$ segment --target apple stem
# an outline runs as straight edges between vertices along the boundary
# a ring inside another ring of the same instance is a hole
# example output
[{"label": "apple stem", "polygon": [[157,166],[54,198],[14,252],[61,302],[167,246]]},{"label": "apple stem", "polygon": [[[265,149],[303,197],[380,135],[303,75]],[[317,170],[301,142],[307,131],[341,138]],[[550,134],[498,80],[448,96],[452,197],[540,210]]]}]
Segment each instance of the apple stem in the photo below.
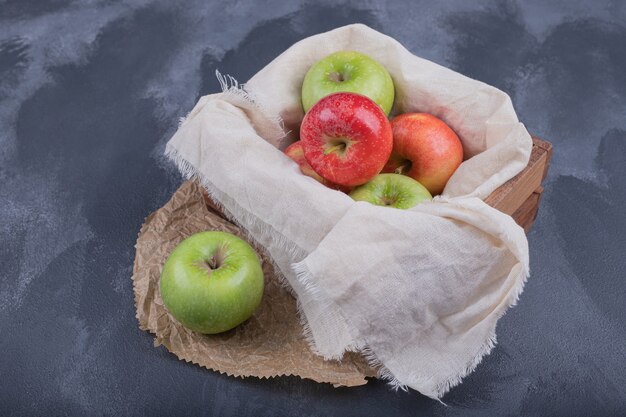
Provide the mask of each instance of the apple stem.
[{"label": "apple stem", "polygon": [[410,171],[412,166],[412,162],[407,160],[404,164],[400,165],[399,167],[394,170],[394,173],[399,174],[404,174]]},{"label": "apple stem", "polygon": [[327,155],[336,151],[343,151],[346,149],[346,145],[345,143],[341,143],[326,149],[324,152],[325,155]]},{"label": "apple stem", "polygon": [[343,73],[338,72],[334,72],[329,74],[329,79],[333,81],[338,83],[342,82],[346,80]]},{"label": "apple stem", "polygon": [[217,261],[214,256],[208,262],[209,267],[213,270],[216,269],[217,269]]}]

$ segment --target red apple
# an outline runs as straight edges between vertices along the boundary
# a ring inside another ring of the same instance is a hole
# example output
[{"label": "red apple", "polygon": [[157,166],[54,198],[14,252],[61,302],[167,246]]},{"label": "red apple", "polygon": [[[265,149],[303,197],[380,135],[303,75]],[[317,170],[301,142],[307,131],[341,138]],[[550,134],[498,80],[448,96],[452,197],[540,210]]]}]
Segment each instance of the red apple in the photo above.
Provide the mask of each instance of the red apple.
[{"label": "red apple", "polygon": [[304,156],[304,152],[302,144],[302,141],[296,141],[287,147],[283,152],[298,164],[300,169],[303,174],[316,180],[327,187],[348,193],[352,190],[352,187],[348,187],[335,184],[327,180],[316,173],[306,160]]},{"label": "red apple", "polygon": [[393,133],[393,151],[382,172],[389,173],[401,173],[413,178],[426,187],[432,195],[440,194],[451,176],[461,163],[463,159],[463,149],[461,141],[453,130],[442,120],[430,114],[424,113],[407,113],[394,117],[391,122]]},{"label": "red apple", "polygon": [[302,142],[298,140],[287,147],[284,151],[284,153],[297,163],[300,169],[303,174],[312,178],[323,184],[325,184],[327,181],[313,170],[313,168],[309,165],[304,156],[304,151],[302,146]]},{"label": "red apple", "polygon": [[391,125],[380,107],[370,99],[360,94],[341,92],[323,97],[307,112],[301,124],[300,135],[306,160],[315,171],[324,178],[334,183],[346,186],[356,186],[366,183],[380,172],[389,158],[393,145]]}]

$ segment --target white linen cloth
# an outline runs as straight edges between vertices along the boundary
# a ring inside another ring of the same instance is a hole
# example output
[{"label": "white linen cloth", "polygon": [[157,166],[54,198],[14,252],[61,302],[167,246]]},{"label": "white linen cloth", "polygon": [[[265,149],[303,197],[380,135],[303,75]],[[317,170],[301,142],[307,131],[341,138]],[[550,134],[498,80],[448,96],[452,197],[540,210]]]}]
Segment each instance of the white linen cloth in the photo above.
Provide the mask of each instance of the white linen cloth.
[{"label": "white linen cloth", "polygon": [[[231,78],[219,77],[225,92],[202,97],[167,145],[166,154],[175,161],[185,176],[197,177],[233,220],[246,229],[250,237],[266,249],[298,299],[304,330],[314,350],[328,359],[339,359],[346,350],[360,350],[375,364],[381,366],[380,375],[401,389],[407,386],[433,398],[440,398],[478,364],[494,345],[497,319],[517,300],[528,274],[528,244],[523,230],[510,218],[481,201],[527,165],[532,147],[531,137],[517,118],[509,98],[504,92],[411,54],[395,40],[358,23],[313,36],[296,43],[259,72],[242,88]],[[354,202],[349,196],[327,188],[300,173],[298,166],[281,152],[296,133],[303,114],[300,98],[301,83],[309,67],[324,56],[340,50],[355,50],[373,57],[388,69],[396,87],[396,98],[392,113],[429,112],[445,120],[463,141],[466,159],[449,181],[442,195],[407,211]]]}]

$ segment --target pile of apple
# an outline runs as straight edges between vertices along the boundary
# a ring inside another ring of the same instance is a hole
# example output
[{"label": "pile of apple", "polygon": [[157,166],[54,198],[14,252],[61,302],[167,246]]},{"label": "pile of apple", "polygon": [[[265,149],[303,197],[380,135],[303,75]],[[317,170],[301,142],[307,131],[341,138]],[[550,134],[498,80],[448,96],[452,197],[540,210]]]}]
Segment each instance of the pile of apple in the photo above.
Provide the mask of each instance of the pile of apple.
[{"label": "pile of apple", "polygon": [[[335,53],[317,62],[307,73],[302,86],[302,103],[306,113],[300,128],[300,140],[290,145],[284,152],[298,163],[302,173],[333,189],[348,193],[354,200],[403,209],[409,208],[442,192],[448,180],[463,160],[463,149],[459,139],[452,129],[441,120],[427,113],[410,113],[398,115],[389,121],[388,116],[393,106],[395,89],[389,72],[372,58],[356,52],[345,51]],[[260,304],[264,288],[263,273],[259,259],[253,248],[241,239],[228,233],[208,231],[190,236],[178,245],[165,262],[160,281],[160,290],[164,303],[171,315],[190,330],[208,334],[224,332],[237,326],[249,318]]]},{"label": "pile of apple", "polygon": [[395,91],[391,75],[381,64],[368,56],[354,51],[340,51],[323,58],[313,65],[305,76],[302,88],[302,102],[305,113],[300,129],[300,139],[285,149],[285,153],[298,164],[302,173],[333,189],[348,193],[354,200],[403,209],[409,208],[442,192],[447,182],[463,160],[463,147],[456,133],[440,119],[428,113],[407,113],[398,115],[389,120],[388,116],[393,106]]}]

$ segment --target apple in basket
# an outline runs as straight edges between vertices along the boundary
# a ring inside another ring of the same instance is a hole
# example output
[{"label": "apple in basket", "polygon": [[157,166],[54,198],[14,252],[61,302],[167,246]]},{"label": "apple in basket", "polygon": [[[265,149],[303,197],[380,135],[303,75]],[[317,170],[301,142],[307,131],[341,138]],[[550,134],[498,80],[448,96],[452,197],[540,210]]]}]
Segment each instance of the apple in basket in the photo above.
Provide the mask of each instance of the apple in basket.
[{"label": "apple in basket", "polygon": [[250,245],[241,239],[229,233],[214,231],[195,233],[181,242],[169,256],[163,268],[160,283],[160,292],[165,305],[170,314],[188,329],[201,333],[212,334],[223,332],[232,329],[249,318],[260,304],[264,289],[264,276],[258,256]]},{"label": "apple in basket", "polygon": [[449,179],[461,163],[463,159],[463,149],[461,141],[453,130],[442,120],[430,114],[424,113],[407,113],[399,115],[392,119],[391,124],[393,132],[393,153],[382,171],[386,173],[398,173],[407,175],[416,180],[427,188],[432,195],[440,194],[443,190]]},{"label": "apple in basket", "polygon": [[407,209],[415,206],[423,201],[432,199],[431,195],[425,187],[415,180],[407,176],[387,173],[378,175],[369,182],[356,188],[350,193],[350,197],[357,201],[365,201],[375,205],[392,207],[400,209]]},{"label": "apple in basket", "polygon": [[390,113],[394,99],[394,87],[392,79],[385,67],[367,55],[353,51],[338,51],[316,62],[309,70],[304,79],[302,89],[302,102],[305,113],[309,111],[321,98],[336,92],[351,92],[365,95],[381,106],[386,115]]},{"label": "apple in basket", "polygon": [[393,146],[392,128],[381,107],[368,98],[359,94],[342,92],[329,95],[320,100],[306,113],[300,128],[300,135],[306,160],[316,173],[327,180],[343,186],[357,186],[365,183],[381,172],[388,160]]},{"label": "apple in basket", "polygon": [[352,188],[335,184],[327,180],[316,173],[306,160],[304,156],[304,152],[301,140],[299,140],[288,146],[284,151],[286,155],[299,165],[300,170],[303,174],[312,178],[324,185],[330,188],[345,192],[350,192]]}]

